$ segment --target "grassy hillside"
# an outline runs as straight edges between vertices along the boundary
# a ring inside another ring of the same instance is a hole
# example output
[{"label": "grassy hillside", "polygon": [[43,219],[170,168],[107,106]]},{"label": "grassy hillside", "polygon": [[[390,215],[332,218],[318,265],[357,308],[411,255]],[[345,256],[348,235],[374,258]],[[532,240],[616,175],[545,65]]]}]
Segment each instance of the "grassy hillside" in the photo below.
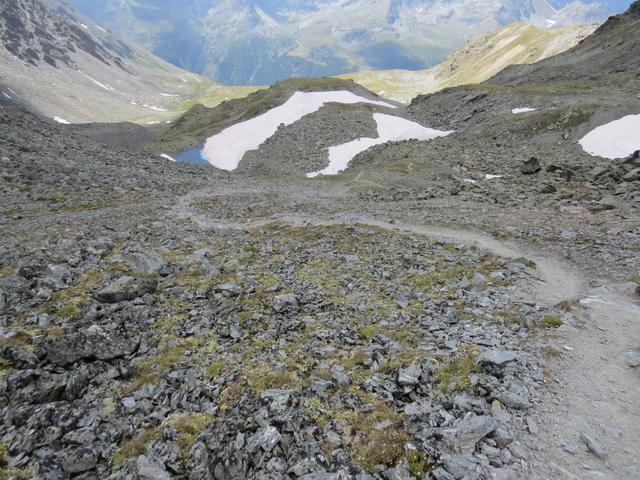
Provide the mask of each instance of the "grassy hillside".
[{"label": "grassy hillside", "polygon": [[371,90],[384,96],[398,101],[407,102],[419,94],[428,94],[450,87],[467,84],[479,83],[490,78],[510,65],[533,63],[568,50],[594,31],[598,25],[581,25],[558,29],[545,29],[519,22],[510,24],[496,31],[478,37],[447,57],[445,61],[432,69],[416,71],[401,70],[369,71],[343,75],[339,77],[351,79]]}]

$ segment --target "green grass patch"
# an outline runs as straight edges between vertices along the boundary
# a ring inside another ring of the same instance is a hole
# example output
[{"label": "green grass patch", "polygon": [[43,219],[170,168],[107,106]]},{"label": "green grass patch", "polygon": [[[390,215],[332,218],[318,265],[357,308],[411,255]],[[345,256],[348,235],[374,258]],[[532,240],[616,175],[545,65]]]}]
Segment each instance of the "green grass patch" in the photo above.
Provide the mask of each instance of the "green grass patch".
[{"label": "green grass patch", "polygon": [[160,427],[153,428],[141,431],[131,438],[123,442],[112,458],[112,464],[115,466],[121,465],[125,461],[143,454],[146,450],[148,444],[153,441],[158,440],[162,434],[162,428]]},{"label": "green grass patch", "polygon": [[225,369],[225,363],[222,361],[218,361],[211,363],[207,369],[207,374],[210,379],[214,379],[220,376]]},{"label": "green grass patch", "polygon": [[215,418],[213,414],[205,413],[184,413],[170,416],[165,422],[165,424],[174,428],[178,431],[179,435],[177,442],[183,454],[183,460],[187,460],[189,451],[195,442],[196,438],[200,435]]},{"label": "green grass patch", "polygon": [[285,371],[276,371],[271,367],[264,365],[262,365],[253,370],[248,379],[248,383],[256,392],[261,393],[270,389],[279,389],[296,387],[300,382],[295,372]]},{"label": "green grass patch", "polygon": [[438,386],[443,393],[449,393],[465,389],[470,387],[470,374],[480,372],[480,368],[477,361],[478,352],[471,348],[462,348],[458,354],[440,366],[434,375],[434,378],[438,384]]},{"label": "green grass patch", "polygon": [[360,335],[365,338],[365,339],[370,340],[380,331],[380,326],[376,324],[377,325],[369,325],[360,329]]},{"label": "green grass patch", "polygon": [[9,446],[4,443],[0,443],[0,480],[16,479],[25,480],[31,479],[32,477],[26,469],[11,469],[7,467],[9,460]]},{"label": "green grass patch", "polygon": [[563,320],[559,316],[550,314],[544,316],[541,320],[540,325],[544,328],[558,328],[564,324]]}]

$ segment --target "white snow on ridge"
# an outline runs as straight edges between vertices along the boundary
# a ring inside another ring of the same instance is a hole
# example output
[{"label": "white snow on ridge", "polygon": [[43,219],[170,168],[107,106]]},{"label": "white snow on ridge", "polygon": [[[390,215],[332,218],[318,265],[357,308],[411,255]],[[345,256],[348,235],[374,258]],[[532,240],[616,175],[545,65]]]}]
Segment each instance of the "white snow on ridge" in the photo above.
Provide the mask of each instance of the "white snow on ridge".
[{"label": "white snow on ridge", "polygon": [[512,113],[515,114],[531,112],[532,112],[537,110],[535,108],[527,107],[523,107],[519,108],[514,108],[512,109]]},{"label": "white snow on ridge", "polygon": [[56,116],[53,118],[55,122],[62,124],[71,124],[68,121],[60,117]]},{"label": "white snow on ridge", "polygon": [[636,115],[629,115],[596,128],[583,137],[579,142],[583,150],[591,155],[612,159],[625,158],[640,149],[640,114]]},{"label": "white snow on ridge", "polygon": [[162,153],[164,154],[160,154],[160,157],[171,161],[176,162],[176,160],[172,157],[170,155],[166,154]]},{"label": "white snow on ridge", "polygon": [[281,124],[288,125],[292,124],[309,114],[316,112],[325,104],[334,102],[348,104],[367,103],[392,108],[397,108],[387,102],[371,100],[348,91],[327,91],[325,92],[296,92],[285,103],[249,120],[234,125],[211,137],[206,141],[203,151],[203,156],[214,166],[221,169],[230,171],[236,169],[246,152],[256,149],[269,138],[274,135]]},{"label": "white snow on ridge", "polygon": [[375,113],[374,118],[377,124],[378,138],[360,138],[347,143],[329,148],[329,166],[319,171],[308,173],[307,177],[311,178],[320,175],[332,175],[344,170],[355,156],[373,146],[393,141],[412,140],[428,140],[449,135],[454,131],[442,131],[429,128],[397,116]]}]

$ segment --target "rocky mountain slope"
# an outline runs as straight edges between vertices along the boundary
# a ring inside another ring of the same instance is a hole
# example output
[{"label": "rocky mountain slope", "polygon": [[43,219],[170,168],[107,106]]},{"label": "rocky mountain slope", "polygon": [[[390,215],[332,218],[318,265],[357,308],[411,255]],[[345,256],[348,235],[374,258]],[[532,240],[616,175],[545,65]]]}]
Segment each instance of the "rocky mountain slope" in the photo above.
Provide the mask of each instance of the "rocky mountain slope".
[{"label": "rocky mountain slope", "polygon": [[22,105],[41,115],[63,122],[74,122],[135,120],[141,123],[160,123],[174,117],[186,108],[185,104],[195,97],[203,98],[210,104],[248,93],[242,89],[238,91],[217,86],[205,78],[182,70],[136,47],[121,41],[110,33],[64,3],[53,0],[7,0],[0,3],[0,95],[2,101]]},{"label": "rocky mountain slope", "polygon": [[[149,146],[152,151],[161,152],[178,153],[187,149],[200,146],[210,136],[215,134],[232,125],[255,117],[284,103],[296,92],[313,91],[318,92],[344,90],[376,100],[377,96],[352,81],[328,78],[320,79],[292,79],[279,82],[268,89],[258,91],[246,97],[226,102],[214,108],[207,108],[201,105],[195,105],[174,123],[166,128],[154,144]],[[335,133],[341,129],[331,126],[330,132]]]},{"label": "rocky mountain slope", "polygon": [[369,89],[395,101],[407,102],[419,94],[431,93],[454,86],[479,83],[490,78],[508,66],[515,64],[531,64],[563,52],[576,45],[596,29],[598,25],[580,25],[554,29],[542,28],[523,23],[513,23],[493,32],[479,36],[451,54],[440,64],[428,70],[417,71],[393,70],[368,71],[342,75],[341,78],[349,78]]},{"label": "rocky mountain slope", "polygon": [[294,76],[324,76],[363,70],[398,69],[422,69],[434,66],[470,39],[516,21],[528,22],[545,28],[603,21],[609,14],[621,12],[630,2],[605,2],[598,0],[561,0],[550,3],[546,0],[495,0],[480,2],[465,0],[443,1],[419,0],[358,0],[347,2],[335,0],[293,0],[289,1],[241,0],[190,0],[185,2],[144,0],[135,2],[112,0],[98,3],[86,0],[71,0],[76,7],[126,39],[139,43],[163,58],[181,67],[207,75],[221,83],[263,85]]},{"label": "rocky mountain slope", "polygon": [[[490,81],[419,97],[396,113],[425,125],[457,130],[444,138],[386,143],[362,152],[342,174],[309,179],[292,167],[325,146],[330,136],[370,135],[372,107],[331,103],[279,131],[230,172],[169,161],[157,155],[122,151],[91,140],[76,126],[52,124],[14,107],[0,104],[0,223],[0,478],[85,479],[292,479],[405,480],[597,478],[636,480],[639,405],[640,319],[640,152],[615,161],[588,155],[576,142],[585,133],[613,118],[640,110],[637,39],[628,35],[638,24],[639,1],[624,15],[612,19],[571,51],[533,66],[511,67]],[[197,108],[175,125],[171,144],[180,143],[179,127],[189,140],[278,106],[299,89],[346,89],[376,98],[352,82],[331,80],[292,80],[212,110]],[[527,80],[516,75],[517,68],[532,72]],[[537,109],[514,114],[514,107]]]}]

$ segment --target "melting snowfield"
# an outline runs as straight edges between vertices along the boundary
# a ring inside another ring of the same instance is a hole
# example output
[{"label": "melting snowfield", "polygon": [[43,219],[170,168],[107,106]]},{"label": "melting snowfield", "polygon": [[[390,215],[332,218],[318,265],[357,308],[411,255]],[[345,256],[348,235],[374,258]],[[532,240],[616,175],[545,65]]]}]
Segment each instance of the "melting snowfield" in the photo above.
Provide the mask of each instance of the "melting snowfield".
[{"label": "melting snowfield", "polygon": [[586,153],[593,155],[611,159],[625,158],[640,149],[640,114],[638,115],[629,115],[601,126],[593,130],[580,140],[580,144]]},{"label": "melting snowfield", "polygon": [[334,102],[347,104],[366,103],[392,108],[397,108],[387,102],[371,100],[348,91],[328,91],[326,92],[296,92],[282,105],[274,108],[263,114],[249,120],[236,124],[209,138],[206,142],[202,153],[209,163],[218,168],[230,171],[236,169],[246,152],[257,149],[262,143],[275,134],[280,124],[289,125],[294,123],[306,115],[316,112],[325,104]]},{"label": "melting snowfield", "polygon": [[442,131],[424,127],[418,123],[394,116],[377,113],[373,115],[377,124],[378,138],[361,138],[329,149],[329,165],[320,171],[308,173],[306,177],[315,177],[319,175],[329,175],[336,174],[345,169],[355,156],[373,146],[392,141],[413,140],[428,140],[449,135],[454,131]]}]

